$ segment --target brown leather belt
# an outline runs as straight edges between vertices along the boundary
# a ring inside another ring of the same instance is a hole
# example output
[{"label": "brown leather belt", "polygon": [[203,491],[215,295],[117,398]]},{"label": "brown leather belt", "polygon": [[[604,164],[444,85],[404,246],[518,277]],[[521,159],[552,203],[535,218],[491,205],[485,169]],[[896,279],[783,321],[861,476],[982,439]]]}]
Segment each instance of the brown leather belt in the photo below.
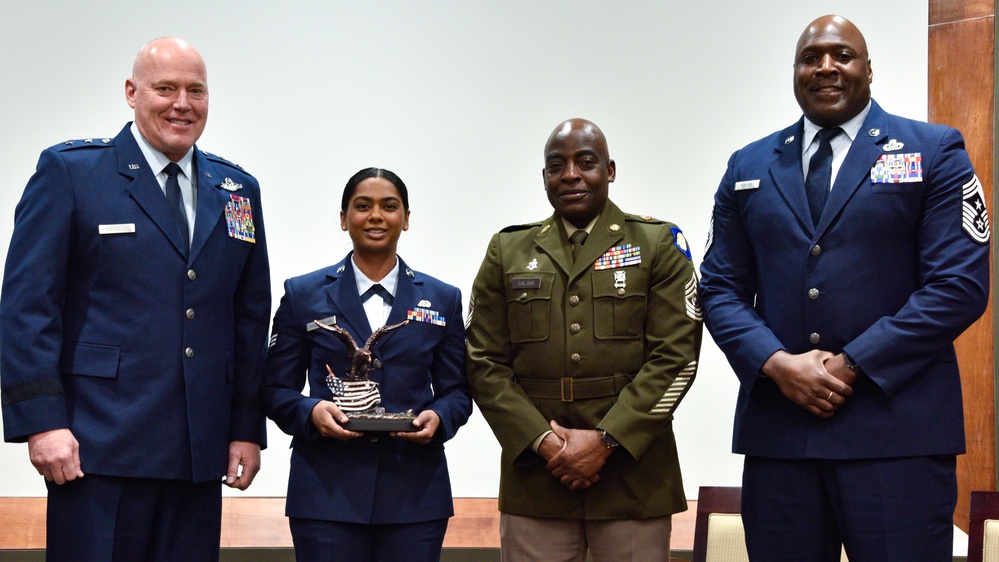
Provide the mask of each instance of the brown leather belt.
[{"label": "brown leather belt", "polygon": [[609,376],[578,378],[564,377],[560,379],[535,379],[518,377],[517,382],[529,397],[537,399],[559,399],[564,402],[571,402],[575,400],[603,398],[617,396],[625,386],[633,380],[633,375],[616,374]]}]

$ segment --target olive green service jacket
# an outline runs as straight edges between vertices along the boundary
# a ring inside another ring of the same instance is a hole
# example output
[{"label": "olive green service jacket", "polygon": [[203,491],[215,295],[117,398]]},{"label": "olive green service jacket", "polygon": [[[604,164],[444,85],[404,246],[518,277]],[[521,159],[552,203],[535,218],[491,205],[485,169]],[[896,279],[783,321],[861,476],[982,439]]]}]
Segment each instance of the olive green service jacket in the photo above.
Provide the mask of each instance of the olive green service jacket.
[{"label": "olive green service jacket", "polygon": [[[686,241],[677,226],[660,220],[625,214],[609,200],[573,264],[563,223],[556,214],[542,222],[510,227],[493,236],[473,286],[467,332],[469,377],[475,401],[502,446],[499,507],[502,512],[535,517],[600,519],[648,518],[665,516],[687,509],[672,427],[673,412],[695,376],[703,326],[697,298],[697,278]],[[529,447],[553,419],[568,428],[605,430],[622,444],[607,461],[596,484],[585,490],[571,491],[550,474],[543,459]]]}]

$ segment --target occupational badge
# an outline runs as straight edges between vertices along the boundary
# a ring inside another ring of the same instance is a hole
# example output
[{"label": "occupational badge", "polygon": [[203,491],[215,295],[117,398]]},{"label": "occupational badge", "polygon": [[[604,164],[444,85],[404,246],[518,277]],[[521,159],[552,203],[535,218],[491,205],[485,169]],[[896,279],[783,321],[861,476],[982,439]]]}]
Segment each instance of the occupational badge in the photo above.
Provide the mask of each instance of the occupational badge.
[{"label": "occupational badge", "polygon": [[235,183],[231,178],[226,177],[223,182],[219,187],[227,191],[232,192],[242,189],[242,184]]},{"label": "occupational badge", "polygon": [[904,143],[898,142],[897,139],[892,139],[882,147],[885,152],[892,151],[896,151],[900,150],[905,146]]},{"label": "occupational badge", "polygon": [[625,289],[627,280],[626,277],[626,271],[622,270],[614,271],[614,287],[618,289]]}]

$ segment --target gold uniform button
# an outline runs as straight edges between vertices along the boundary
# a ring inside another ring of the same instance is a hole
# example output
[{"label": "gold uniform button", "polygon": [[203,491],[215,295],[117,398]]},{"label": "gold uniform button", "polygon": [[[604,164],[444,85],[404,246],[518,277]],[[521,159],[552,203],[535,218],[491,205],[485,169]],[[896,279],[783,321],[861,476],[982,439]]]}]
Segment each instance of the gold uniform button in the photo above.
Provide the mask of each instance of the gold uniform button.
[{"label": "gold uniform button", "polygon": [[821,339],[821,335],[817,333],[813,333],[809,335],[809,339],[810,343],[815,344],[816,344],[820,343]]},{"label": "gold uniform button", "polygon": [[578,353],[574,353],[570,355],[570,360],[573,364],[577,364],[580,363],[581,359],[581,355]]},{"label": "gold uniform button", "polygon": [[527,298],[528,296],[529,295],[525,292],[518,297],[519,300],[523,300]]},{"label": "gold uniform button", "polygon": [[194,281],[197,277],[197,276],[196,272],[192,269],[191,269],[187,271],[187,275],[188,279]]},{"label": "gold uniform button", "polygon": [[188,309],[187,309],[185,314],[188,319],[194,319],[195,317],[195,313],[193,309],[194,308],[190,308]]},{"label": "gold uniform button", "polygon": [[185,356],[189,358],[193,357],[195,353],[193,349],[194,348],[188,347],[185,350]]},{"label": "gold uniform button", "polygon": [[570,325],[570,332],[574,334],[579,332],[581,329],[581,327],[579,323],[574,323]]},{"label": "gold uniform button", "polygon": [[626,291],[626,289],[624,288],[618,288],[617,290],[617,294],[622,295],[624,295]]},{"label": "gold uniform button", "polygon": [[808,297],[812,300],[816,300],[820,295],[820,291],[816,288],[812,288],[808,290]]},{"label": "gold uniform button", "polygon": [[810,252],[812,256],[817,256],[821,253],[822,249],[819,245],[815,245],[811,248]]},{"label": "gold uniform button", "polygon": [[579,296],[575,295],[573,295],[569,297],[569,302],[571,306],[575,306],[579,304],[580,300]]}]

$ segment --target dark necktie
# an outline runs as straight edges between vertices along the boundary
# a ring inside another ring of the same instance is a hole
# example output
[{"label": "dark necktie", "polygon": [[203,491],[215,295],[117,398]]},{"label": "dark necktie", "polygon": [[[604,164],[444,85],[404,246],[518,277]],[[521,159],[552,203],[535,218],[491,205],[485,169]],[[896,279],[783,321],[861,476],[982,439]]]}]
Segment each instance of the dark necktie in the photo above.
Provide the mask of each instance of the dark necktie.
[{"label": "dark necktie", "polygon": [[382,297],[383,301],[391,307],[395,298],[380,284],[374,284],[361,295],[361,299],[362,303],[367,301],[371,296],[377,294]]},{"label": "dark necktie", "polygon": [[572,245],[571,254],[573,262],[575,262],[578,256],[580,250],[588,235],[586,231],[582,229],[577,229],[569,236],[569,240]]},{"label": "dark necktie", "polygon": [[833,153],[830,141],[842,132],[842,128],[834,127],[832,128],[824,128],[818,131],[819,147],[809,162],[809,169],[806,181],[806,191],[813,223],[817,225],[828,197],[828,193],[830,189]]},{"label": "dark necktie", "polygon": [[184,205],[177,176],[181,172],[181,168],[176,163],[171,162],[163,169],[167,174],[165,189],[166,196],[174,212],[176,220],[184,241],[185,246],[189,247],[190,242],[189,231],[186,209]]}]

